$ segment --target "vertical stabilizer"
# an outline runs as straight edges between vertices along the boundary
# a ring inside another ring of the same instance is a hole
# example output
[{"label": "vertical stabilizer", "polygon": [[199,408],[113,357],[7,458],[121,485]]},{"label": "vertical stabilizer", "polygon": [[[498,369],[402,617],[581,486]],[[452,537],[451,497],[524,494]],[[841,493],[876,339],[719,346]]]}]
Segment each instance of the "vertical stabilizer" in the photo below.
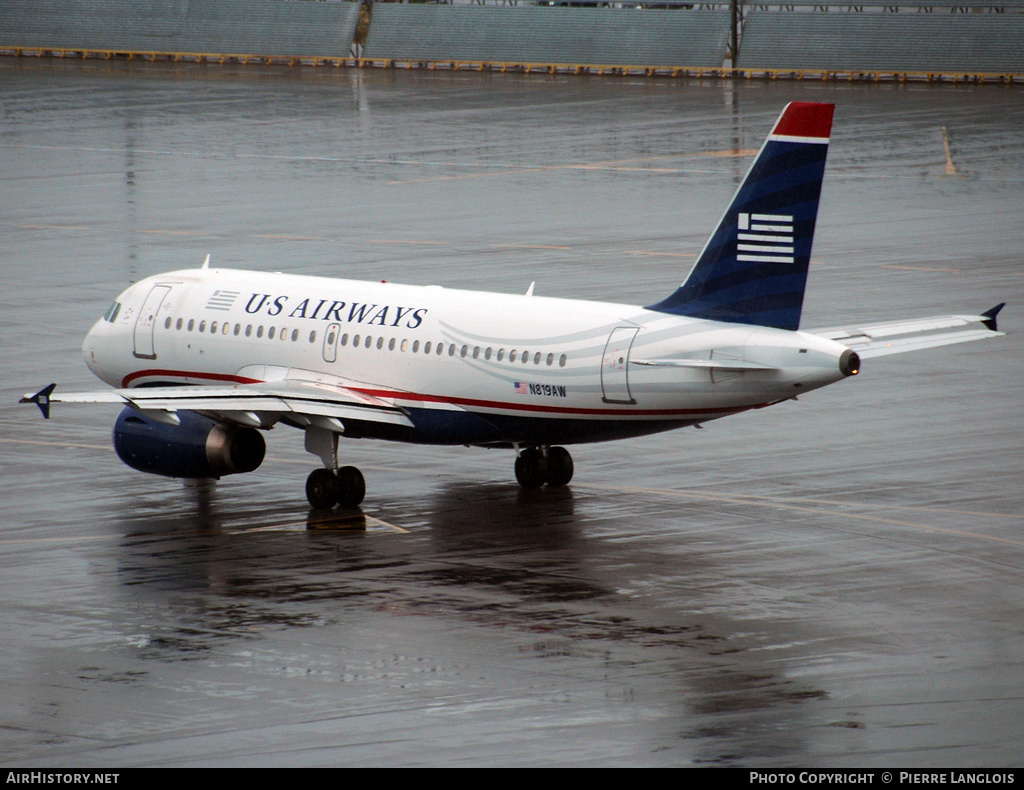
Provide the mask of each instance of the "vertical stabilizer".
[{"label": "vertical stabilizer", "polygon": [[647,309],[699,318],[796,330],[799,324],[832,121],[834,104],[792,102],[783,110],[714,233],[710,237],[687,279],[672,295]]}]

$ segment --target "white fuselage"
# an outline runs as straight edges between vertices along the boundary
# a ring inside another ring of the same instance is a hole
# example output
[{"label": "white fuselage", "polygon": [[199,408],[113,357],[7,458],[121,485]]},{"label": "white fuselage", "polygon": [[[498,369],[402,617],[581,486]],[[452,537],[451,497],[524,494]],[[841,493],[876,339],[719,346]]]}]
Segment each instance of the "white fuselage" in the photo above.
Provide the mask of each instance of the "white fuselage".
[{"label": "white fuselage", "polygon": [[496,444],[594,441],[647,433],[701,422],[784,400],[843,378],[839,360],[846,346],[806,333],[680,317],[629,305],[232,270],[203,269],[167,273],[136,283],[117,298],[118,308],[94,325],[82,346],[88,365],[99,378],[118,388],[174,384],[224,385],[274,381],[298,371],[395,404],[407,412],[417,429],[379,431],[372,425],[346,427],[346,434],[438,443]]}]

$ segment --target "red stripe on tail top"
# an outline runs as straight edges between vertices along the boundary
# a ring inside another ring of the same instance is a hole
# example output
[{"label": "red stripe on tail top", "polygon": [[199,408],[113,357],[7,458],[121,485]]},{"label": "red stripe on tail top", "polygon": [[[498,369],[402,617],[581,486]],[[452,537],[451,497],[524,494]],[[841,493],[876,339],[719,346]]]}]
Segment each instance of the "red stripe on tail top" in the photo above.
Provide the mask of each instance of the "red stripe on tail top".
[{"label": "red stripe on tail top", "polygon": [[772,132],[773,136],[778,135],[790,137],[829,139],[835,105],[830,103],[790,102]]}]

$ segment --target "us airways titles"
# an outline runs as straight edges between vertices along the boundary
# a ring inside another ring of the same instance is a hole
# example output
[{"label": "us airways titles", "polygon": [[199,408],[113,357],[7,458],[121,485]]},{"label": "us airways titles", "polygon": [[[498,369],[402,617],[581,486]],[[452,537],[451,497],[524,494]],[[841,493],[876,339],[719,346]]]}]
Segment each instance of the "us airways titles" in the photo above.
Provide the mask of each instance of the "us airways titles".
[{"label": "us airways titles", "polygon": [[269,316],[283,315],[290,308],[287,317],[395,327],[414,329],[420,326],[428,309],[341,301],[337,300],[304,298],[293,307],[289,306],[290,296],[253,293],[244,309],[248,314],[264,313]]}]

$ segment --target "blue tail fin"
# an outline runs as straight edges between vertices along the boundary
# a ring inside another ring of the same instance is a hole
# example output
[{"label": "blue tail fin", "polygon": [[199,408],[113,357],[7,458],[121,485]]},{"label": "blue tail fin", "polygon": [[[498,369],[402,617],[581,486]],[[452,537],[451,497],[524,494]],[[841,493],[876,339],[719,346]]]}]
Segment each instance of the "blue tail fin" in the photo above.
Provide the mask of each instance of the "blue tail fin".
[{"label": "blue tail fin", "polygon": [[793,102],[786,106],[762,147],[714,233],[710,237],[687,279],[672,295],[647,309],[699,318],[796,330],[799,324],[834,108],[833,104]]}]

